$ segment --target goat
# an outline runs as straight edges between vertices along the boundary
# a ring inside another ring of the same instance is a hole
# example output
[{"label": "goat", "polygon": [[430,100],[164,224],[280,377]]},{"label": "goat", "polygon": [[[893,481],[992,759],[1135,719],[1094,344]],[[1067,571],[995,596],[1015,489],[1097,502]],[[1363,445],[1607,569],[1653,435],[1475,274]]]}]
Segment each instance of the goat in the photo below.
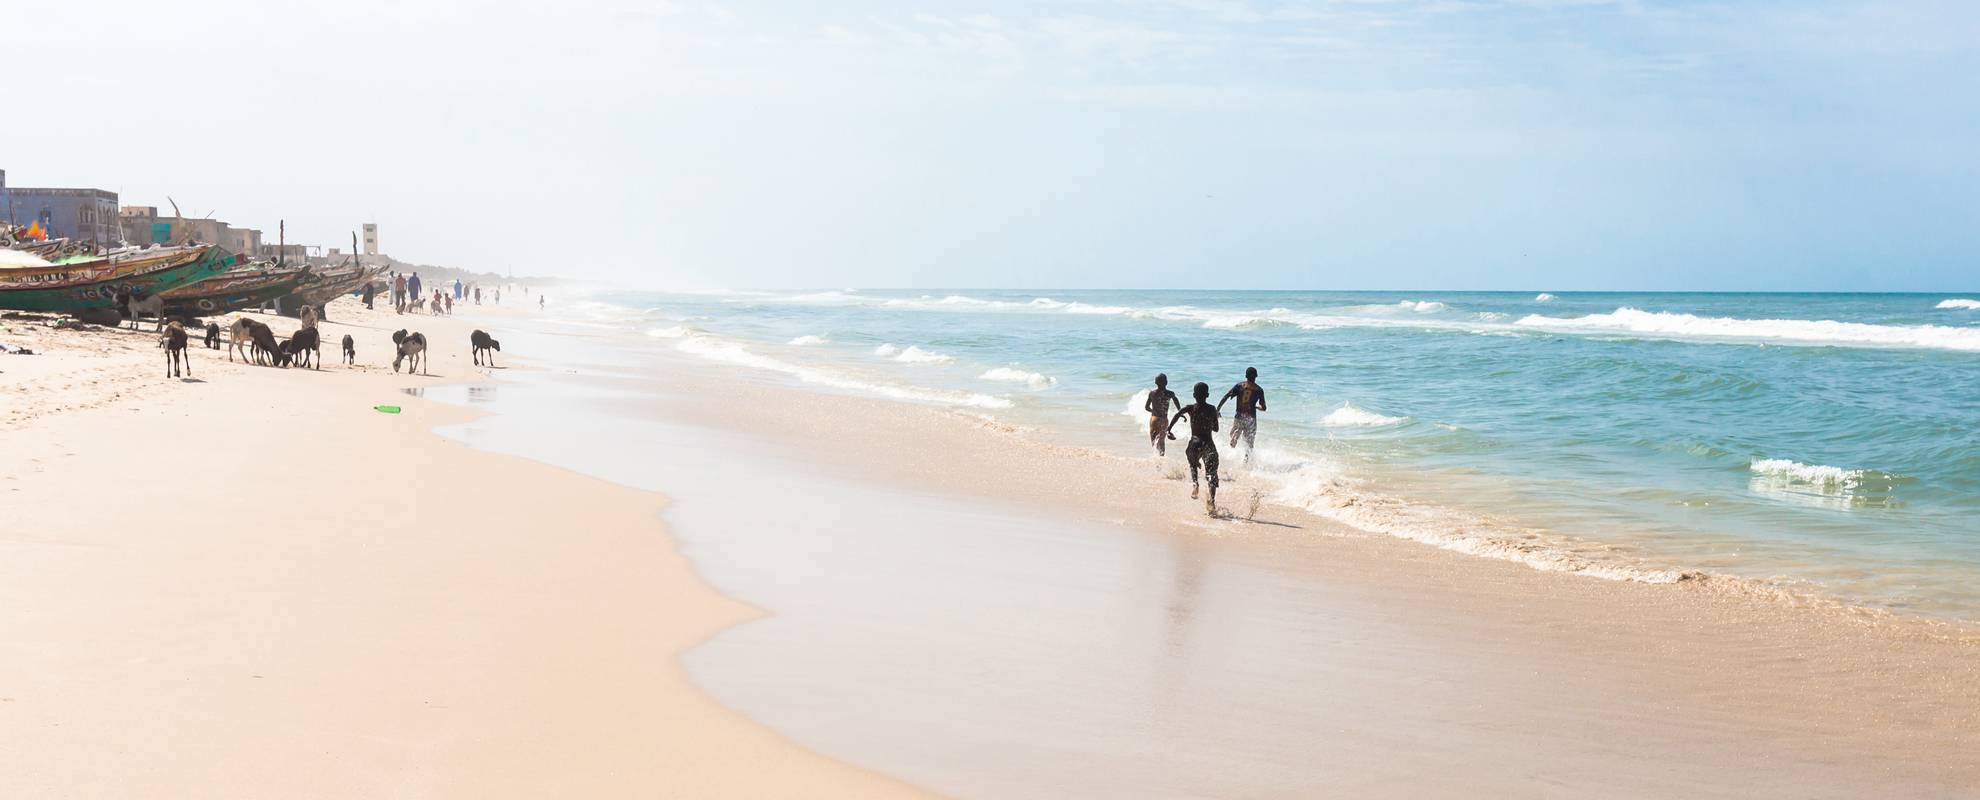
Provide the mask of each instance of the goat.
[{"label": "goat", "polygon": [[132,331],[137,329],[140,316],[148,315],[157,318],[156,331],[162,331],[165,325],[164,310],[164,300],[161,295],[153,294],[141,298],[135,297],[131,292],[119,290],[114,297],[119,310],[130,318]]},{"label": "goat", "polygon": [[398,372],[402,360],[410,359],[407,370],[407,375],[425,366],[427,360],[424,355],[427,343],[423,334],[415,332],[408,334],[406,330],[402,329],[395,332],[392,337],[398,350],[393,363],[394,372]]},{"label": "goat", "polygon": [[190,359],[186,352],[188,337],[180,321],[174,320],[167,325],[164,333],[160,338],[160,344],[166,351],[168,370],[167,377],[179,377],[181,360],[184,365],[184,375],[191,378]]},{"label": "goat", "polygon": [[342,337],[342,348],[344,360],[347,365],[354,365],[355,348],[353,335],[347,334]]},{"label": "goat", "polygon": [[252,320],[242,317],[233,322],[229,329],[229,337],[228,358],[231,363],[236,350],[240,351],[244,360],[250,360],[252,352],[251,348],[252,340],[251,329]]},{"label": "goat", "polygon": [[270,328],[264,324],[248,319],[243,319],[248,327],[248,334],[253,346],[253,358],[256,363],[261,363],[261,357],[266,353],[270,366],[283,366],[279,359],[280,349]]},{"label": "goat", "polygon": [[318,314],[316,308],[311,305],[304,305],[299,315],[301,329],[313,329],[317,327],[318,319]]},{"label": "goat", "polygon": [[492,352],[499,352],[501,348],[500,342],[489,336],[486,332],[476,329],[471,334],[471,345],[475,365],[481,365],[481,353],[488,352],[488,366],[495,366]]},{"label": "goat", "polygon": [[220,349],[219,341],[221,330],[217,323],[209,322],[205,328],[205,335],[204,340],[205,346],[209,349]]},{"label": "goat", "polygon": [[315,327],[300,328],[290,339],[282,343],[279,358],[281,365],[286,366],[293,361],[302,366],[320,369],[320,338]]}]

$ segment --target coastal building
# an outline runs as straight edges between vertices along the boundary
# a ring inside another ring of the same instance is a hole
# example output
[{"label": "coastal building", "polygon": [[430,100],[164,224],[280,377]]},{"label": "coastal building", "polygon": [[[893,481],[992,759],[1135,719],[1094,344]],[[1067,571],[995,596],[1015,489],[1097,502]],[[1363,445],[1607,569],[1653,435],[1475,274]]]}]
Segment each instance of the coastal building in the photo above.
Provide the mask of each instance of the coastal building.
[{"label": "coastal building", "polygon": [[286,262],[301,263],[306,263],[311,255],[312,246],[300,244],[264,244],[255,252],[259,258],[272,261],[278,260]]},{"label": "coastal building", "polygon": [[159,221],[156,207],[148,206],[121,207],[118,216],[122,240],[129,244],[146,245],[164,241],[169,238],[169,226],[163,229],[158,228]]},{"label": "coastal building", "polygon": [[27,226],[38,222],[51,238],[62,238],[106,244],[118,242],[122,235],[118,211],[118,194],[104,190],[89,188],[36,188],[7,186],[5,170],[0,170],[0,212],[8,223]]},{"label": "coastal building", "polygon": [[364,223],[362,227],[363,245],[362,254],[369,256],[379,255],[378,244],[378,226],[374,223]]}]

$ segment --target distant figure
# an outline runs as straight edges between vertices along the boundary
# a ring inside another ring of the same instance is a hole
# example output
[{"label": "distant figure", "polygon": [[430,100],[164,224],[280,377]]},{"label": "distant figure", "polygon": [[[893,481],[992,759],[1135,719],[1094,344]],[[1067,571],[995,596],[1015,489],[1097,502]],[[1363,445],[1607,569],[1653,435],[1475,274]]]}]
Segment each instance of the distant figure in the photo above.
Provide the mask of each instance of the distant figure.
[{"label": "distant figure", "polygon": [[499,287],[494,290],[493,299],[494,303],[499,305],[501,297],[501,291]]},{"label": "distant figure", "polygon": [[407,278],[402,274],[395,274],[393,280],[393,301],[396,313],[401,314],[405,313],[407,290]]},{"label": "distant figure", "polygon": [[1149,392],[1144,405],[1146,411],[1150,414],[1148,430],[1151,444],[1159,456],[1166,456],[1166,441],[1175,438],[1168,430],[1169,411],[1171,407],[1178,407],[1182,405],[1175,393],[1167,389],[1167,374],[1158,374],[1155,378],[1155,388]]},{"label": "distant figure", "polygon": [[450,296],[445,299],[446,312],[450,317],[453,310],[454,296]]},{"label": "distant figure", "polygon": [[1218,409],[1222,409],[1223,403],[1236,397],[1238,402],[1235,410],[1233,427],[1230,433],[1230,446],[1236,448],[1242,436],[1245,448],[1245,464],[1250,463],[1255,441],[1257,423],[1256,412],[1267,410],[1263,389],[1256,382],[1257,372],[1256,368],[1247,368],[1244,381],[1233,386],[1219,402]]},{"label": "distant figure", "polygon": [[414,272],[408,280],[408,288],[410,292],[410,297],[417,298],[423,297],[421,289],[421,280],[418,273]]},{"label": "distant figure", "polygon": [[546,300],[544,295],[539,294],[539,311],[543,310],[545,305]]},{"label": "distant figure", "polygon": [[362,289],[362,303],[368,309],[374,309],[375,291],[375,286],[368,280]]},{"label": "distant figure", "polygon": [[1219,457],[1214,441],[1219,424],[1220,409],[1207,403],[1209,389],[1206,383],[1198,382],[1193,389],[1194,403],[1179,410],[1169,423],[1169,429],[1186,416],[1191,422],[1191,437],[1186,447],[1186,455],[1190,468],[1192,484],[1191,499],[1199,498],[1199,464],[1207,475],[1210,492],[1206,502],[1206,512],[1214,516],[1216,495],[1219,483],[1218,473]]},{"label": "distant figure", "polygon": [[479,305],[482,303],[482,292],[477,283],[473,291],[474,304]]},{"label": "distant figure", "polygon": [[459,299],[463,297],[463,284],[458,278],[454,281],[452,295],[453,299]]}]

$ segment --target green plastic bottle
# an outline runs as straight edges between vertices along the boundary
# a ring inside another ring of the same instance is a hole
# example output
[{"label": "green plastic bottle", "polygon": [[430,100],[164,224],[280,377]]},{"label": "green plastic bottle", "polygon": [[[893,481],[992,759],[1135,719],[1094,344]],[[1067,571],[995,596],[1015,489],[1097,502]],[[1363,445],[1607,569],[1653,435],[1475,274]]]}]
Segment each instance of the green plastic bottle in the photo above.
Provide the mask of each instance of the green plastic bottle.
[{"label": "green plastic bottle", "polygon": [[401,413],[401,407],[394,405],[377,405],[373,407],[377,411],[390,414],[397,414]]}]

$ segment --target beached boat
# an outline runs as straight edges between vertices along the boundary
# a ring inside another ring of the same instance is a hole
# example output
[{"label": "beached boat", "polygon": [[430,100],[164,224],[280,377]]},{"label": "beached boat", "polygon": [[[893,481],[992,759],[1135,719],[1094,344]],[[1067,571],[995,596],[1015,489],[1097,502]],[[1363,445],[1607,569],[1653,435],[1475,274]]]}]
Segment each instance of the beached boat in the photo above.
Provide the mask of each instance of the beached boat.
[{"label": "beached boat", "polygon": [[131,254],[67,262],[43,263],[33,266],[12,266],[0,268],[0,292],[22,289],[47,289],[84,285],[152,271],[193,261],[201,255],[201,248],[159,248]]},{"label": "beached boat", "polygon": [[210,316],[265,305],[277,298],[290,293],[310,275],[305,268],[272,270],[237,270],[164,292],[165,312],[168,316]]},{"label": "beached boat", "polygon": [[234,256],[215,246],[152,250],[79,264],[7,269],[0,269],[0,309],[65,312],[114,307],[118,291],[143,295],[156,294],[217,275],[233,264]]}]

